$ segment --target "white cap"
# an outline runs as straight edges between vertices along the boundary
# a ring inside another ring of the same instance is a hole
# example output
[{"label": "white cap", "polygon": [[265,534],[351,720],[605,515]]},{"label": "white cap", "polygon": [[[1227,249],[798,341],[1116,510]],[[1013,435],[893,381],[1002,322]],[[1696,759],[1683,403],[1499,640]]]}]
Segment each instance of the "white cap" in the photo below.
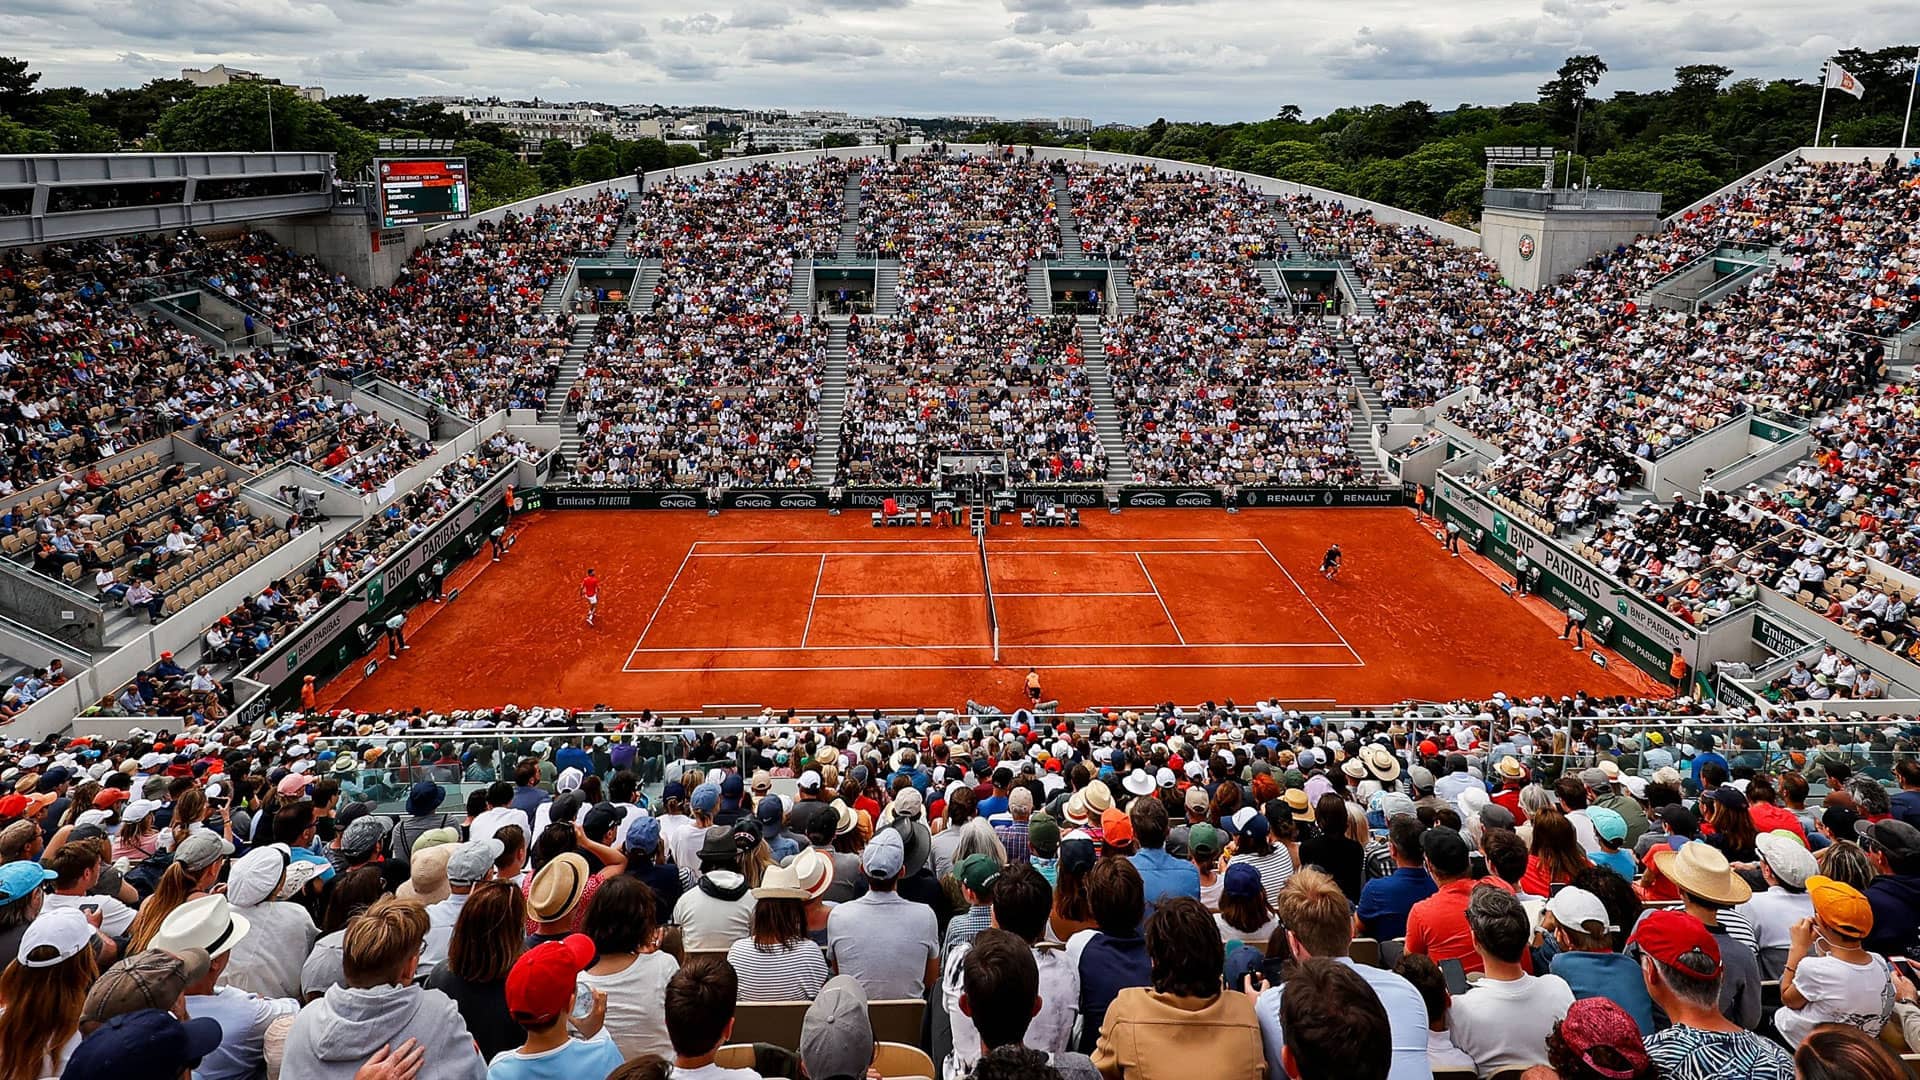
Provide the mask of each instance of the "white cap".
[{"label": "white cap", "polygon": [[1546,908],[1564,928],[1584,933],[1596,933],[1589,926],[1596,923],[1603,929],[1599,932],[1610,932],[1616,929],[1613,925],[1603,902],[1593,892],[1567,885],[1547,901]]},{"label": "white cap", "polygon": [[158,801],[145,799],[135,799],[127,803],[121,815],[122,821],[130,823],[139,821],[153,814],[162,808],[162,804]]},{"label": "white cap", "polygon": [[[95,931],[79,908],[58,908],[46,911],[29,923],[19,944],[18,960],[26,968],[50,968],[66,961],[88,946],[95,938]],[[51,958],[37,960],[29,958],[33,951],[43,946],[54,948],[56,955]]]}]

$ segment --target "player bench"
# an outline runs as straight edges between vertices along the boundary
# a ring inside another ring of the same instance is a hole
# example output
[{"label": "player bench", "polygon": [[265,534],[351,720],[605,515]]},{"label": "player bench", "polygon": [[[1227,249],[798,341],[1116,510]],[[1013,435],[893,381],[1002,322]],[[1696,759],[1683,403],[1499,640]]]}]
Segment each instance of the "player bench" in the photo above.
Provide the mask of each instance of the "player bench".
[{"label": "player bench", "polygon": [[1020,513],[1020,522],[1023,527],[1029,528],[1040,527],[1063,527],[1068,528],[1081,526],[1080,516],[1077,508],[1052,505],[1040,511],[1027,510]]}]

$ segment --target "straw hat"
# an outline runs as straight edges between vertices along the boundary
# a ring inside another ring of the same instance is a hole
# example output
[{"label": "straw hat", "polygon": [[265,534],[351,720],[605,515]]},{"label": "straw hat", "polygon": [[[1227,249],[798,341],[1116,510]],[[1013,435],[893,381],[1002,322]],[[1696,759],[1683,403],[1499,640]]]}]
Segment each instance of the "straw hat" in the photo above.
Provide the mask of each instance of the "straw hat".
[{"label": "straw hat", "polygon": [[425,905],[432,905],[451,896],[447,870],[448,860],[456,849],[455,845],[442,844],[413,852],[409,862],[410,878],[396,889],[396,896],[403,899],[414,899]]},{"label": "straw hat", "polygon": [[1751,887],[1732,870],[1723,852],[1709,844],[1699,841],[1685,843],[1678,851],[1668,848],[1656,848],[1650,853],[1655,867],[1682,892],[1712,903],[1731,906],[1746,902],[1752,895]]},{"label": "straw hat", "polygon": [[529,891],[529,911],[534,921],[546,923],[563,920],[573,913],[583,896],[591,871],[584,858],[575,852],[568,852],[558,856],[541,868],[534,878]]},{"label": "straw hat", "polygon": [[1309,821],[1314,820],[1310,800],[1306,792],[1300,788],[1292,788],[1285,793],[1284,800],[1290,809],[1292,818],[1297,821]]},{"label": "straw hat", "polygon": [[767,868],[763,876],[761,885],[751,890],[755,900],[768,900],[787,899],[804,901],[810,898],[810,894],[793,868],[776,864]]},{"label": "straw hat", "polygon": [[1115,804],[1109,787],[1102,781],[1094,780],[1080,793],[1091,816],[1097,819]]},{"label": "straw hat", "polygon": [[1526,768],[1513,756],[1509,755],[1501,758],[1496,767],[1496,771],[1502,778],[1516,780],[1523,779],[1527,776]]},{"label": "straw hat", "polygon": [[1372,744],[1363,748],[1360,754],[1360,759],[1373,778],[1383,783],[1395,782],[1401,775],[1401,765],[1389,749],[1378,744]]}]

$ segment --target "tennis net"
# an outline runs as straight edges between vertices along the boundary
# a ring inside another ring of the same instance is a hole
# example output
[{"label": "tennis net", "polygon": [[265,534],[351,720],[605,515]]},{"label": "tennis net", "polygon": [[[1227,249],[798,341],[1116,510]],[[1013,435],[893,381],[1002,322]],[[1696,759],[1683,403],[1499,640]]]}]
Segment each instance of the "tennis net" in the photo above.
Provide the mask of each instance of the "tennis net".
[{"label": "tennis net", "polygon": [[993,659],[997,662],[1000,658],[1000,634],[985,541],[985,529],[976,527],[975,533],[982,575],[984,596],[986,601],[987,617],[991,640]]}]

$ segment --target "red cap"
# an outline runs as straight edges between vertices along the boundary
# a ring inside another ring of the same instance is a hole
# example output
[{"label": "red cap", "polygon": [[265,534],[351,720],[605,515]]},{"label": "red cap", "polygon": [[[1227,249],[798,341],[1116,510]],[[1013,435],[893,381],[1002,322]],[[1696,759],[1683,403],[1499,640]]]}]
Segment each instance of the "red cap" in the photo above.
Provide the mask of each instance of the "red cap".
[{"label": "red cap", "polygon": [[541,1024],[551,1022],[552,1018],[571,1010],[575,997],[577,976],[594,960],[595,948],[590,938],[583,934],[573,934],[561,940],[542,943],[522,955],[509,972],[505,985],[506,1002],[515,1019]]},{"label": "red cap", "polygon": [[96,809],[110,810],[119,803],[130,798],[129,794],[125,789],[109,788],[103,790],[95,796],[92,806]]},{"label": "red cap", "polygon": [[1438,753],[1438,747],[1432,739],[1422,741],[1419,745],[1419,751],[1424,756],[1432,756]]},{"label": "red cap", "polygon": [[27,811],[29,804],[28,799],[22,794],[11,794],[0,799],[0,818],[10,819],[22,817]]},{"label": "red cap", "polygon": [[1643,952],[1670,967],[1675,967],[1687,974],[1692,974],[1692,969],[1679,965],[1679,957],[1698,949],[1711,958],[1714,966],[1712,971],[1700,977],[1706,979],[1717,977],[1722,969],[1720,947],[1702,922],[1692,916],[1678,910],[1658,909],[1645,914],[1629,939],[1629,946],[1638,946]]}]

